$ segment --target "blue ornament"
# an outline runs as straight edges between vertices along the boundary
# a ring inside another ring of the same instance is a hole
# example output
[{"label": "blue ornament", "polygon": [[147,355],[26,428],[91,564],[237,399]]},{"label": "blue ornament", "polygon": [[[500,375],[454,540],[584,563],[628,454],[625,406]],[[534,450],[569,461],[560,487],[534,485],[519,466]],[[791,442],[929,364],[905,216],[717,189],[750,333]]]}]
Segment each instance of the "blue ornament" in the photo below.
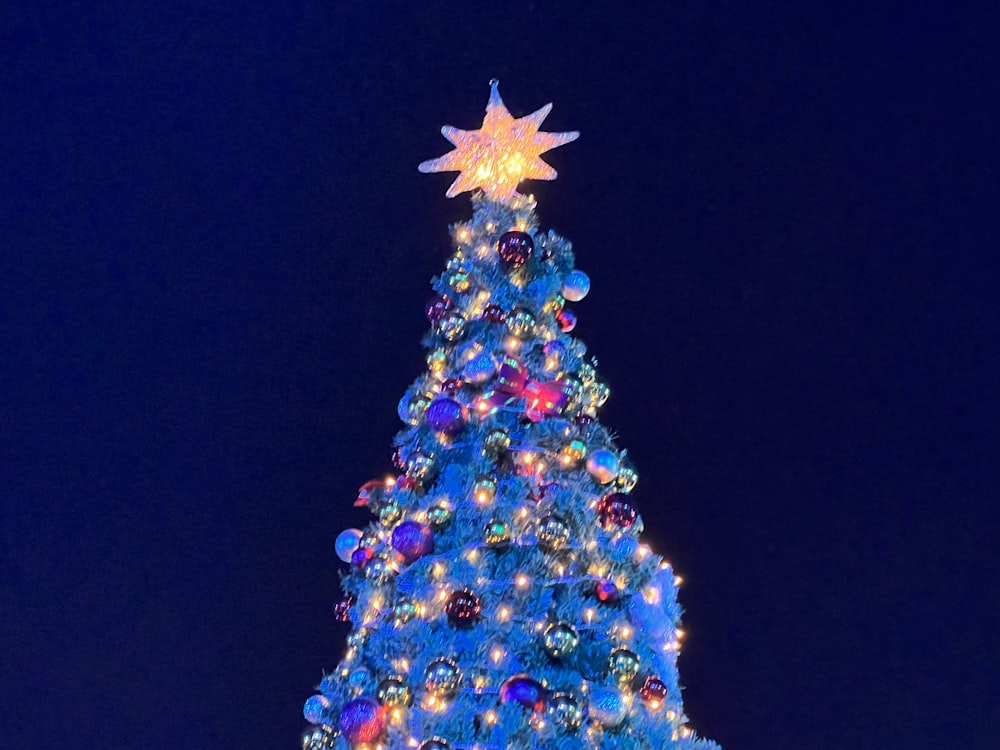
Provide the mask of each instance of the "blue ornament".
[{"label": "blue ornament", "polygon": [[607,728],[615,727],[623,721],[627,712],[627,706],[624,701],[622,694],[616,690],[605,688],[597,688],[590,694],[589,712],[590,716],[595,719],[602,725]]},{"label": "blue ornament", "polygon": [[338,558],[345,562],[351,563],[353,553],[358,547],[363,534],[360,530],[354,528],[350,528],[341,532],[337,537],[335,543],[335,548]]},{"label": "blue ornament", "polygon": [[323,694],[318,694],[309,697],[306,701],[303,708],[303,715],[306,721],[312,724],[322,724],[323,714],[330,706],[330,702]]},{"label": "blue ornament", "polygon": [[492,378],[496,372],[497,364],[493,357],[486,353],[481,353],[476,355],[466,363],[463,374],[471,383],[481,384],[486,382]]},{"label": "blue ornament", "polygon": [[386,727],[386,721],[384,709],[373,698],[363,697],[351,701],[344,706],[339,719],[339,727],[344,737],[352,744],[373,742],[377,740],[384,734]]},{"label": "blue ornament", "polygon": [[598,449],[590,454],[587,460],[587,469],[595,479],[601,484],[607,484],[613,481],[618,472],[619,462],[617,455],[612,451],[605,449]]},{"label": "blue ornament", "polygon": [[441,397],[434,400],[427,409],[426,416],[427,424],[432,430],[454,436],[464,428],[465,422],[462,405],[453,399],[445,397]]},{"label": "blue ornament", "polygon": [[502,685],[500,691],[500,700],[505,703],[517,703],[534,711],[544,711],[545,709],[548,692],[543,685],[526,674],[517,674],[507,679]]},{"label": "blue ornament", "polygon": [[586,273],[579,270],[575,270],[569,273],[564,282],[562,293],[564,298],[569,301],[576,302],[581,300],[588,294],[590,287],[590,280]]},{"label": "blue ornament", "polygon": [[423,524],[416,521],[408,520],[399,524],[392,530],[391,541],[393,549],[401,555],[408,564],[433,551],[434,547],[434,541],[433,534],[429,528]]}]

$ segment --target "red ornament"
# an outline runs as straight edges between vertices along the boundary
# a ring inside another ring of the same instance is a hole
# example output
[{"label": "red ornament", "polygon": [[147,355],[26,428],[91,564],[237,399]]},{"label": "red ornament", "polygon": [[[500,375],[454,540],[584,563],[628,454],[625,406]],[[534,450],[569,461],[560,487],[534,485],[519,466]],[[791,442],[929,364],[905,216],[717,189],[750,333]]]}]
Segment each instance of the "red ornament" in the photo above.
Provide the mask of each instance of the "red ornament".
[{"label": "red ornament", "polygon": [[597,583],[595,587],[595,595],[600,602],[607,604],[613,604],[619,601],[620,595],[620,590],[613,582],[605,580]]},{"label": "red ornament", "polygon": [[648,703],[654,708],[658,708],[667,697],[668,689],[666,684],[657,677],[648,676],[639,691],[642,699]]},{"label": "red ornament", "polygon": [[638,513],[624,495],[615,493],[602,498],[597,507],[598,514],[602,524],[607,529],[627,529],[633,526],[638,517]]},{"label": "red ornament", "polygon": [[534,242],[529,234],[519,231],[511,231],[502,235],[498,243],[498,255],[508,269],[515,268],[524,265],[531,256],[534,249]]},{"label": "red ornament", "polygon": [[335,620],[343,622],[350,622],[350,611],[355,602],[354,596],[346,595],[334,604],[333,610]]},{"label": "red ornament", "polygon": [[446,602],[445,611],[449,621],[454,627],[472,627],[479,617],[481,610],[480,599],[472,592],[466,589],[451,594]]},{"label": "red ornament", "polygon": [[440,319],[452,309],[453,305],[452,301],[446,295],[437,295],[426,304],[425,312],[428,319],[432,324],[436,324]]},{"label": "red ornament", "polygon": [[359,547],[352,553],[351,560],[351,564],[356,568],[363,568],[372,557],[373,557],[374,553],[372,549],[368,547]]},{"label": "red ornament", "polygon": [[498,305],[494,304],[485,306],[481,318],[490,323],[501,323],[505,322],[507,315],[506,311]]},{"label": "red ornament", "polygon": [[577,322],[577,316],[572,311],[564,309],[555,315],[556,320],[559,324],[562,331],[568,333],[575,329]]},{"label": "red ornament", "polygon": [[352,744],[373,742],[382,737],[386,729],[386,720],[385,709],[372,698],[365,697],[350,701],[344,707],[339,718],[339,727],[345,739]]}]

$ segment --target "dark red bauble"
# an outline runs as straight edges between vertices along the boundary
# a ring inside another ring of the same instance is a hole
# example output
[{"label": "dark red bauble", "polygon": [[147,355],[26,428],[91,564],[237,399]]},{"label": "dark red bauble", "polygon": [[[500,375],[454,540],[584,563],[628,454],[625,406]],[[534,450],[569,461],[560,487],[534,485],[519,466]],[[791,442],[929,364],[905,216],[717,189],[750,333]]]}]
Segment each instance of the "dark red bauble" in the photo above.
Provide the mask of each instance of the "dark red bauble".
[{"label": "dark red bauble", "polygon": [[352,553],[351,560],[351,564],[357,568],[361,568],[373,557],[374,553],[372,549],[368,547],[359,547]]},{"label": "dark red bauble", "polygon": [[463,381],[458,378],[451,378],[444,381],[441,386],[442,391],[451,395],[453,395],[459,391],[463,385]]},{"label": "dark red bauble", "polygon": [[445,611],[450,624],[456,627],[470,627],[474,625],[479,617],[481,610],[480,598],[467,589],[454,592],[449,596],[445,606]]},{"label": "dark red bauble", "polygon": [[335,620],[343,622],[350,622],[350,611],[355,602],[354,597],[349,595],[342,598],[334,604],[333,611]]},{"label": "dark red bauble", "polygon": [[503,308],[495,304],[491,304],[484,307],[481,318],[490,323],[502,323],[506,320],[507,314]]},{"label": "dark red bauble", "polygon": [[447,313],[452,309],[453,305],[452,301],[446,295],[437,295],[429,300],[425,308],[425,312],[428,319],[431,323],[436,323]]},{"label": "dark red bauble", "polygon": [[498,243],[498,255],[507,268],[514,268],[524,265],[531,256],[534,249],[534,242],[529,234],[519,231],[511,231],[502,235]]},{"label": "dark red bauble", "polygon": [[464,409],[461,404],[452,398],[444,397],[438,397],[429,406],[426,413],[426,420],[429,427],[436,432],[440,432],[450,435],[455,435],[462,431],[465,425]]},{"label": "dark red bauble", "polygon": [[637,511],[624,495],[615,493],[602,498],[597,507],[598,514],[602,524],[607,529],[627,529],[633,526],[638,517]]},{"label": "dark red bauble", "polygon": [[577,318],[576,314],[569,310],[563,310],[555,315],[556,320],[559,324],[562,331],[568,333],[575,329],[577,322]]},{"label": "dark red bauble", "polygon": [[600,602],[608,604],[613,604],[619,601],[620,595],[620,591],[616,585],[610,581],[599,581],[595,587],[595,595]]},{"label": "dark red bauble", "polygon": [[373,742],[382,737],[386,729],[385,709],[372,698],[364,697],[349,701],[344,707],[339,718],[339,727],[344,737],[352,744]]},{"label": "dark red bauble", "polygon": [[500,688],[500,700],[505,703],[517,703],[526,708],[539,712],[544,711],[546,706],[548,692],[544,686],[527,674],[517,674],[507,679]]},{"label": "dark red bauble", "polygon": [[418,521],[407,520],[397,525],[392,531],[391,542],[393,549],[401,555],[407,563],[411,563],[421,557],[432,552],[434,548],[434,538],[431,529]]},{"label": "dark red bauble", "polygon": [[667,696],[668,690],[667,685],[660,679],[649,675],[645,680],[639,692],[644,701],[661,705]]}]

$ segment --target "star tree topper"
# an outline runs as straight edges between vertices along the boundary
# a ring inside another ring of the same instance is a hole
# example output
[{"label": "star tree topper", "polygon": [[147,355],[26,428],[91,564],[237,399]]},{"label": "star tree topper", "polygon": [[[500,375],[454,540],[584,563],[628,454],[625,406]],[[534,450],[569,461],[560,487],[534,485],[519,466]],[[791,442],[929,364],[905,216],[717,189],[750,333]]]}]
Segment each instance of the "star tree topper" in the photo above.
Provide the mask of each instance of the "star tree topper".
[{"label": "star tree topper", "polygon": [[577,139],[580,135],[577,131],[559,133],[539,132],[539,127],[552,108],[551,102],[530,115],[516,119],[509,113],[498,92],[498,80],[491,80],[491,90],[482,127],[478,130],[468,131],[445,125],[441,132],[456,148],[443,156],[423,162],[417,167],[421,173],[459,171],[460,173],[446,193],[449,198],[469,190],[482,189],[489,198],[498,202],[509,203],[517,196],[516,188],[521,181],[529,179],[554,180],[558,172],[540,158],[540,154]]}]

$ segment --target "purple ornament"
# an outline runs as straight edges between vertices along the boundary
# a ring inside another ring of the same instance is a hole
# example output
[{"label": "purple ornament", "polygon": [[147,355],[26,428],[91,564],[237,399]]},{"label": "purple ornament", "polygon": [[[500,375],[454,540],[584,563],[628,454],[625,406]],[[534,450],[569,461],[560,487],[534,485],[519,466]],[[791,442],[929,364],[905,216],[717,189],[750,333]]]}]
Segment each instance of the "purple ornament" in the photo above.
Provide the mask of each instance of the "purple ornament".
[{"label": "purple ornament", "polygon": [[359,568],[363,568],[372,557],[374,553],[372,549],[367,547],[359,547],[351,554],[351,562],[354,567]]},{"label": "purple ornament", "polygon": [[577,316],[571,310],[563,310],[555,315],[555,317],[560,326],[560,328],[563,332],[568,333],[575,329],[577,322]]},{"label": "purple ornament", "polygon": [[435,431],[454,436],[464,428],[465,422],[462,405],[453,399],[445,397],[441,397],[434,400],[427,409],[426,416],[427,424]]},{"label": "purple ornament", "polygon": [[376,700],[368,697],[362,697],[349,702],[344,706],[339,719],[339,727],[344,737],[352,744],[373,742],[379,739],[384,734],[386,727],[385,711]]},{"label": "purple ornament", "polygon": [[637,511],[623,494],[614,493],[605,497],[599,502],[597,509],[600,520],[605,529],[611,530],[616,528],[621,529],[627,529],[633,526],[638,517]]},{"label": "purple ornament", "polygon": [[519,267],[528,261],[534,249],[534,242],[529,234],[519,231],[511,231],[502,235],[498,243],[498,255],[508,269]]},{"label": "purple ornament", "polygon": [[595,587],[595,595],[600,602],[607,604],[613,604],[619,601],[620,595],[620,591],[616,585],[611,581],[605,580],[597,583]]},{"label": "purple ornament", "polygon": [[448,312],[452,309],[453,303],[447,296],[441,295],[437,295],[426,304],[425,310],[428,320],[432,323],[436,323]]},{"label": "purple ornament", "polygon": [[433,534],[427,526],[416,521],[408,520],[397,525],[392,531],[391,540],[393,549],[401,555],[407,563],[411,563],[417,559],[433,551],[434,547],[434,541]]},{"label": "purple ornament", "polygon": [[500,691],[500,700],[505,703],[517,703],[524,707],[540,712],[545,710],[548,693],[544,686],[529,675],[521,673],[508,678],[502,685]]}]

